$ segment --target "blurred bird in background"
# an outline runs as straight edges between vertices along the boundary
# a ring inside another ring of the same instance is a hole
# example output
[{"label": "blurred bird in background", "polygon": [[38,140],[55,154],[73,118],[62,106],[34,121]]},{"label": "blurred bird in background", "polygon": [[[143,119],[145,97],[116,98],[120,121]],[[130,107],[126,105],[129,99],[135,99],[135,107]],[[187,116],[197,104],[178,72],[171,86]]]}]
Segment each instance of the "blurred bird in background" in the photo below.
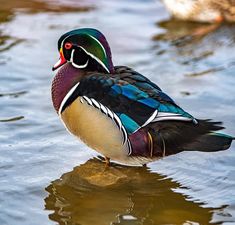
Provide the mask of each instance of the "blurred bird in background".
[{"label": "blurred bird in background", "polygon": [[172,15],[174,17],[181,20],[186,20],[200,22],[219,23],[223,21],[231,22],[235,22],[235,0],[180,0],[163,0],[164,3],[166,7]]}]

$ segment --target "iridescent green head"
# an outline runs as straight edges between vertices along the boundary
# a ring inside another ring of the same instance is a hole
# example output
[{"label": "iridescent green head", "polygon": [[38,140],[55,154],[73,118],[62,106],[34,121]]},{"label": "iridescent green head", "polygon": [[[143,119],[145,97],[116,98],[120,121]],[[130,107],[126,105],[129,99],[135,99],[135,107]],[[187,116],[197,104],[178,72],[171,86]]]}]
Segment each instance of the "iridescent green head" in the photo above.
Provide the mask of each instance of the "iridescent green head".
[{"label": "iridescent green head", "polygon": [[68,61],[72,63],[75,68],[83,69],[89,71],[96,71],[108,73],[113,73],[114,70],[111,55],[111,51],[108,43],[104,35],[99,31],[95,29],[89,28],[81,28],[83,29],[78,29],[68,32],[61,36],[58,42],[58,49],[60,53],[60,60],[54,65],[53,70],[57,69]]}]

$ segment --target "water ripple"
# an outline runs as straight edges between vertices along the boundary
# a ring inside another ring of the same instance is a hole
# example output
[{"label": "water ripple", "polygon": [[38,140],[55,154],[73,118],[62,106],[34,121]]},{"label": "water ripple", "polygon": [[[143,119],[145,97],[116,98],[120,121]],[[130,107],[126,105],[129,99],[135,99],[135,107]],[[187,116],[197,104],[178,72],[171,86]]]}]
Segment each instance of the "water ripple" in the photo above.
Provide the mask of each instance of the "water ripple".
[{"label": "water ripple", "polygon": [[15,116],[17,117],[13,117],[4,119],[0,119],[0,122],[12,122],[24,119],[24,116]]},{"label": "water ripple", "polygon": [[7,96],[16,98],[21,96],[29,92],[25,91],[18,91],[20,92],[16,92],[4,93],[0,93],[0,97],[4,97]]}]

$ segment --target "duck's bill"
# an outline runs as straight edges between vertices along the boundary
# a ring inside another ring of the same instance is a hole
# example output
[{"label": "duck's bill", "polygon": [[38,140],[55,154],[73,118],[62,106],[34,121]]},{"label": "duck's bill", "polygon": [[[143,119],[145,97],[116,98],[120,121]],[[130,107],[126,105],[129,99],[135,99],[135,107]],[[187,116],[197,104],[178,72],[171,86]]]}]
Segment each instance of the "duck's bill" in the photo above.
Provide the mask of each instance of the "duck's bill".
[{"label": "duck's bill", "polygon": [[64,56],[62,51],[60,49],[60,57],[57,63],[53,66],[52,71],[53,71],[57,69],[66,63],[67,61]]}]

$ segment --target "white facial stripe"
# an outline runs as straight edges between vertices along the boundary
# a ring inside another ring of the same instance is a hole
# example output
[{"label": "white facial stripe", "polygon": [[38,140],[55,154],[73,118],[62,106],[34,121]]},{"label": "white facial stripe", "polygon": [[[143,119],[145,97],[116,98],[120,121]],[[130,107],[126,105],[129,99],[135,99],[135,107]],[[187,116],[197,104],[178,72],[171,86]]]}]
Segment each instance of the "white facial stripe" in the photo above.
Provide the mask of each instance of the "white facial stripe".
[{"label": "white facial stripe", "polygon": [[94,37],[90,35],[89,36],[97,42],[101,47],[106,57],[107,57],[106,52],[104,47],[100,42],[99,40]]},{"label": "white facial stripe", "polygon": [[70,61],[74,67],[79,68],[79,69],[82,68],[86,68],[89,62],[89,58],[87,61],[84,65],[78,65],[73,62],[73,57],[75,49],[73,49],[71,55]]},{"label": "white facial stripe", "polygon": [[76,89],[79,84],[79,81],[77,84],[72,87],[63,99],[60,105],[58,113],[59,113],[60,116],[63,107],[66,102],[73,93],[75,89]]},{"label": "white facial stripe", "polygon": [[109,74],[110,72],[108,69],[100,59],[95,56],[91,53],[87,51],[86,52],[86,48],[85,50],[82,46],[78,46],[85,51],[87,55],[88,55],[92,58],[96,60]]},{"label": "white facial stripe", "polygon": [[74,61],[71,62],[74,67],[77,68],[81,69],[82,68],[86,68],[88,64],[89,60],[87,60],[87,62],[83,65],[78,65],[73,62]]}]

